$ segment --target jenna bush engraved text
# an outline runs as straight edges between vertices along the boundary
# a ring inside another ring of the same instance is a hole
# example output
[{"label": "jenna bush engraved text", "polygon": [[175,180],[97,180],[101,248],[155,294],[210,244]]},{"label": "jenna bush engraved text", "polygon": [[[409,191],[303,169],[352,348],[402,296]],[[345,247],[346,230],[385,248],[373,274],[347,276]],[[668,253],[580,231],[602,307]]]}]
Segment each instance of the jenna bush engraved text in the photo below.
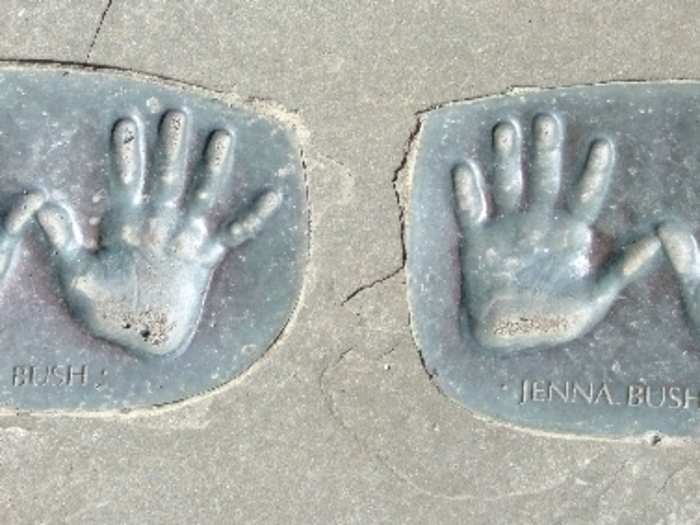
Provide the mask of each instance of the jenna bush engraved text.
[{"label": "jenna bush engraved text", "polygon": [[623,386],[608,384],[604,382],[597,383],[568,381],[556,382],[545,380],[531,380],[526,379],[520,383],[519,405],[534,403],[560,403],[615,406],[681,409],[700,409],[700,389],[675,385],[653,386],[639,383]]}]

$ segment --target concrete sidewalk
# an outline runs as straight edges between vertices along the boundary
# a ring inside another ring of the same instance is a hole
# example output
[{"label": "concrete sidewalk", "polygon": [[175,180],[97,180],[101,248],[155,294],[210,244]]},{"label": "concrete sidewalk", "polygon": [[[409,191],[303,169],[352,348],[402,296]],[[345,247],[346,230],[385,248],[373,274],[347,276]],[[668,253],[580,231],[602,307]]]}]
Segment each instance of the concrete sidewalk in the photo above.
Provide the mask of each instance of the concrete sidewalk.
[{"label": "concrete sidewalk", "polygon": [[400,194],[405,191],[403,165],[418,112],[439,103],[502,92],[514,86],[551,86],[638,79],[698,78],[700,70],[699,10],[695,2],[428,1],[278,2],[208,0],[187,2],[134,0],[29,2],[2,0],[0,58],[101,65],[143,72],[279,105],[298,117],[308,179],[312,234],[303,301],[281,340],[246,374],[221,391],[174,408],[147,414],[102,418],[17,416],[0,418],[0,523],[250,523],[311,524],[432,523],[693,524],[700,514],[700,451],[693,446],[645,445],[545,437],[480,420],[438,392],[425,373],[411,333],[406,299]]}]

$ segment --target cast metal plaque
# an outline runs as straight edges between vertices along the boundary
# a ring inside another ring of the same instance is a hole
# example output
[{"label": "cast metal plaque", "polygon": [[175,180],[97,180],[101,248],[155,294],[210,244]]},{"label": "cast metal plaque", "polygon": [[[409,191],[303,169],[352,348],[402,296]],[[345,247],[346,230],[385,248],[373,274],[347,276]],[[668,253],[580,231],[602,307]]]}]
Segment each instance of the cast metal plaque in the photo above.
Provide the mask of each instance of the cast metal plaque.
[{"label": "cast metal plaque", "polygon": [[414,331],[428,373],[443,392],[479,414],[519,426],[548,431],[616,437],[642,436],[652,432],[686,437],[697,434],[700,417],[700,260],[696,239],[700,232],[700,84],[689,82],[626,83],[547,90],[523,90],[504,95],[447,105],[424,114],[412,157],[407,236],[409,297]]},{"label": "cast metal plaque", "polygon": [[4,214],[0,244],[0,313],[0,406],[13,410],[86,410],[127,409],[172,403],[219,386],[245,371],[278,337],[292,313],[300,291],[303,265],[307,253],[305,192],[299,148],[289,129],[277,118],[243,106],[233,106],[186,88],[131,75],[66,69],[14,67],[0,70],[0,201]]}]

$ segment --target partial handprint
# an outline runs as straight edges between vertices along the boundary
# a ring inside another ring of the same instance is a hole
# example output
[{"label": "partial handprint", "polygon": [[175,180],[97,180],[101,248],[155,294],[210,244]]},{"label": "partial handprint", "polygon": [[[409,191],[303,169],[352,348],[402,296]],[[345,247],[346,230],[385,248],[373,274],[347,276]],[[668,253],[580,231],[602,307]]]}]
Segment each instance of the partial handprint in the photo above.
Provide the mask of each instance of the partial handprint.
[{"label": "partial handprint", "polygon": [[456,198],[456,212],[463,236],[461,251],[464,305],[468,312],[470,330],[484,348],[514,351],[536,347],[548,347],[568,342],[584,334],[604,317],[622,289],[647,270],[660,250],[660,243],[655,235],[650,235],[627,247],[599,272],[591,263],[592,227],[604,203],[614,163],[614,147],[607,139],[597,139],[591,144],[585,166],[569,200],[568,211],[555,206],[560,191],[563,135],[558,119],[550,114],[540,114],[533,119],[528,174],[527,210],[520,210],[524,191],[520,131],[514,122],[506,121],[497,124],[492,132],[493,166],[491,177],[492,199],[488,195],[487,186],[479,166],[472,161],[457,165],[453,170],[453,181]]},{"label": "partial handprint", "polygon": [[45,202],[44,196],[38,192],[26,192],[18,197],[12,205],[4,218],[0,227],[0,279],[4,279],[9,269],[17,245],[20,240],[25,229]]},{"label": "partial handprint", "polygon": [[136,119],[128,118],[118,121],[112,131],[113,168],[109,183],[110,209],[101,222],[98,248],[94,252],[84,246],[75,220],[68,209],[56,203],[47,204],[38,212],[38,219],[59,260],[59,275],[67,304],[71,311],[94,335],[119,345],[141,356],[159,356],[185,350],[196,330],[214,271],[229,250],[256,236],[281,203],[282,196],[274,190],[262,191],[244,215],[222,226],[212,225],[209,216],[225,190],[233,168],[234,133],[221,129],[211,134],[200,162],[194,163],[194,173],[188,173],[188,144],[191,132],[186,112],[170,111],[161,120],[156,151],[146,156],[144,131]]},{"label": "partial handprint", "polygon": [[681,288],[686,314],[697,330],[700,330],[700,251],[693,235],[685,226],[679,223],[671,222],[659,226],[658,233],[665,251],[677,275]]}]

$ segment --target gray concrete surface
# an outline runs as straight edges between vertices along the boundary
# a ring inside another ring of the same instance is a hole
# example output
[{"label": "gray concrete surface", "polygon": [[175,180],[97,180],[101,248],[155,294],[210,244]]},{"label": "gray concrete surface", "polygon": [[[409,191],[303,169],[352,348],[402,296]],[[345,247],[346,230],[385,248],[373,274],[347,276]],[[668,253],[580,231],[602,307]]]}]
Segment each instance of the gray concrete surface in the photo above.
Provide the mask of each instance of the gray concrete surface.
[{"label": "gray concrete surface", "polygon": [[700,69],[700,43],[696,2],[359,1],[355,2],[155,1],[102,1],[2,2],[0,58],[88,62],[156,74],[242,96],[271,100],[296,113],[303,124],[313,220],[312,252],[302,306],[282,339],[251,371],[221,392],[167,411],[107,418],[13,416],[0,419],[0,519],[1,523],[393,523],[442,523],[697,524],[700,508],[697,447],[660,443],[654,446],[538,436],[480,420],[439,394],[424,372],[408,326],[397,188],[402,190],[402,163],[417,111],[440,102],[500,92],[517,85],[552,86],[620,79],[696,78]]}]

